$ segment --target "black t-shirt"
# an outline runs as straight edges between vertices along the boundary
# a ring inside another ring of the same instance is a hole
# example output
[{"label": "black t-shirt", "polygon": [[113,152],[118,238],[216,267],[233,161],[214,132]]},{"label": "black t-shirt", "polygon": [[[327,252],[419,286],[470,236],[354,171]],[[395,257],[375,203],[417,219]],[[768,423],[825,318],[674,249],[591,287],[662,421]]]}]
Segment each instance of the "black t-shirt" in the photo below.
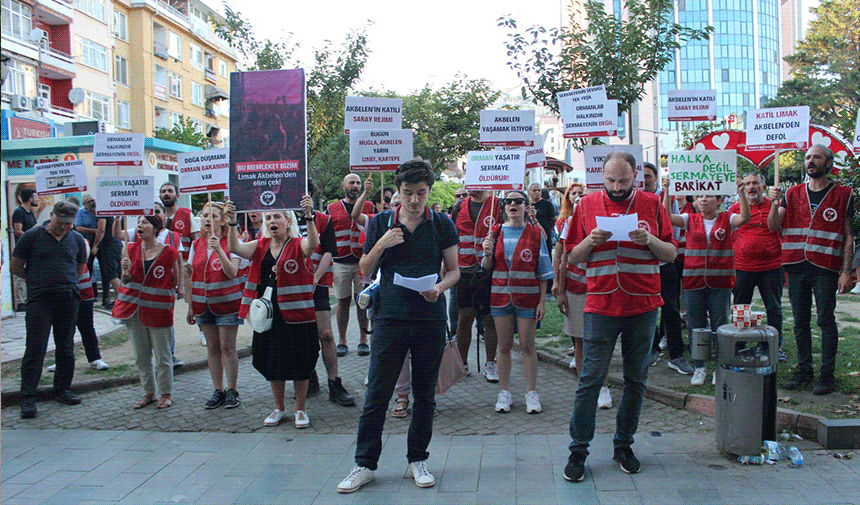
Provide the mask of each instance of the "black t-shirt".
[{"label": "black t-shirt", "polygon": [[35,226],[37,221],[36,214],[32,211],[28,211],[23,208],[23,206],[19,206],[13,211],[12,222],[14,227],[15,223],[22,223],[22,231],[25,232],[29,230]]},{"label": "black t-shirt", "polygon": [[[801,262],[785,265],[786,272],[799,274],[806,273],[819,273],[828,272],[832,274],[834,272],[819,267],[806,260]],[[807,195],[810,207],[810,214],[814,214],[816,210],[830,189],[835,183],[831,182],[824,189],[817,191],[812,191],[807,183],[806,185]],[[849,198],[845,219],[849,222],[853,222],[855,210],[853,193]],[[787,197],[783,195],[781,207],[787,208]]]},{"label": "black t-shirt", "polygon": [[[337,252],[336,238],[334,232],[334,228],[330,221],[324,230],[317,230],[323,253],[328,252],[335,256]],[[305,217],[303,213],[297,212],[296,215],[299,232],[302,237],[307,237],[307,226]]]},{"label": "black t-shirt", "polygon": [[545,232],[548,240],[551,236],[556,218],[556,213],[555,208],[550,201],[542,199],[536,203],[532,204],[535,208],[536,212],[536,219]]},{"label": "black t-shirt", "polygon": [[88,256],[87,252],[88,248],[86,241],[78,232],[71,230],[58,240],[44,227],[40,226],[31,229],[18,240],[12,256],[25,262],[25,266],[28,300],[46,291],[57,290],[72,290],[76,293],[80,291],[77,285],[78,277],[78,264],[87,263]]}]

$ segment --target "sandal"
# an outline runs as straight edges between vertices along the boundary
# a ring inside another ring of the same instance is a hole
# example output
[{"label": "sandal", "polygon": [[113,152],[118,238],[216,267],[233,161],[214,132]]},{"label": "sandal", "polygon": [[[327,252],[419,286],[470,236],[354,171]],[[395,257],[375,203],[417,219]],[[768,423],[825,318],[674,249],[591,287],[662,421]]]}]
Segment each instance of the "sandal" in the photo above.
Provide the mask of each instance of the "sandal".
[{"label": "sandal", "polygon": [[409,399],[397,399],[393,410],[391,415],[395,418],[403,418],[407,417],[408,413]]},{"label": "sandal", "polygon": [[141,409],[151,404],[156,402],[154,395],[148,394],[142,397],[138,402],[134,404],[133,409]]},{"label": "sandal", "polygon": [[173,402],[170,395],[162,395],[158,402],[157,407],[157,409],[162,410],[166,409],[171,407]]}]

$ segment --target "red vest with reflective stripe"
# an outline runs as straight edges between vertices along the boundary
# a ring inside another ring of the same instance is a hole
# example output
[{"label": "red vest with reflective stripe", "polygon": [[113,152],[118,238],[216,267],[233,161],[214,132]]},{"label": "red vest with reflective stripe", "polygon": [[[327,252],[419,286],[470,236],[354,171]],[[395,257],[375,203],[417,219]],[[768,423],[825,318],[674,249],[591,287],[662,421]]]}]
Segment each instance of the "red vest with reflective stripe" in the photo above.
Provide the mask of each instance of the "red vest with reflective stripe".
[{"label": "red vest with reflective stripe", "polygon": [[191,242],[190,233],[191,235],[191,219],[193,219],[190,209],[184,208],[179,208],[172,218],[171,223],[170,230],[178,233],[181,237],[182,244],[185,250],[181,252],[184,260],[187,260],[190,252]]},{"label": "red vest with reflective stripe", "polygon": [[[290,323],[303,323],[315,321],[313,273],[307,266],[306,259],[301,249],[301,238],[290,238],[285,245],[276,265],[276,302],[285,322]],[[257,241],[257,248],[252,258],[252,262],[243,294],[242,303],[239,313],[240,318],[247,318],[251,301],[257,297],[257,288],[261,278],[261,264],[270,244],[271,238],[263,238]]]},{"label": "red vest with reflective stripe", "polygon": [[[686,244],[686,236],[687,230],[684,228],[680,228],[678,237],[677,255],[682,256],[685,254]],[[678,211],[682,214],[686,213],[690,215],[696,213],[695,209],[692,204],[692,203],[688,202]]]},{"label": "red vest with reflective stripe", "polygon": [[516,247],[510,268],[508,266],[504,251],[504,240],[500,225],[493,226],[493,236],[498,238],[494,251],[495,261],[492,276],[491,307],[505,307],[510,303],[519,308],[536,308],[539,301],[539,282],[536,273],[542,238],[542,229],[538,226],[526,223]]},{"label": "red vest with reflective stripe", "polygon": [[[501,221],[501,210],[498,199],[490,195],[483,203],[476,222],[472,220],[469,210],[470,196],[461,202],[455,224],[459,235],[458,255],[459,265],[462,269],[477,264],[483,257],[483,241],[491,228]],[[494,213],[490,214],[491,208]]]},{"label": "red vest with reflective stripe", "polygon": [[[216,252],[208,253],[207,238],[202,237],[193,242],[194,256],[192,260],[192,308],[195,315],[201,316],[208,307],[213,314],[220,315],[236,314],[240,307],[243,287],[245,283],[245,273],[240,270],[235,278],[230,278],[224,273],[220,258]],[[220,240],[220,247],[229,255],[229,249],[226,236]]]},{"label": "red vest with reflective stripe", "polygon": [[831,187],[812,216],[807,193],[806,184],[799,184],[788,189],[786,193],[787,208],[782,226],[782,265],[797,263],[807,260],[819,267],[838,272],[841,268],[844,239],[845,221],[852,188],[835,183]]},{"label": "red vest with reflective stripe", "polygon": [[85,272],[80,276],[77,284],[79,289],[79,293],[81,301],[87,301],[95,299],[95,295],[94,290],[92,286],[92,280],[89,272],[87,268],[85,268]]},{"label": "red vest with reflective stripe", "polygon": [[720,212],[710,234],[710,243],[705,235],[704,220],[702,214],[688,214],[687,243],[684,261],[683,286],[685,290],[695,290],[707,287],[715,289],[732,289],[735,284],[734,255],[731,228],[730,215],[725,212]]},{"label": "red vest with reflective stripe", "polygon": [[[587,292],[591,294],[609,294],[619,289],[631,295],[646,296],[660,294],[660,275],[659,262],[649,248],[627,240],[618,241],[610,240],[593,249],[588,257],[586,266]],[[626,214],[638,213],[639,227],[649,230],[652,235],[659,236],[660,232],[657,219],[661,201],[657,195],[642,191],[636,190],[630,199]],[[596,216],[608,216],[604,200],[606,192],[601,191],[584,196],[578,205],[583,206],[584,228],[586,236],[596,227]]]},{"label": "red vest with reflective stripe", "polygon": [[172,326],[176,283],[173,269],[178,253],[173,247],[166,245],[153,262],[148,272],[144,272],[141,242],[128,243],[128,253],[131,264],[129,282],[121,284],[112,313],[112,317],[123,320],[128,319],[137,312],[140,322],[148,327],[161,328]]},{"label": "red vest with reflective stripe", "polygon": [[[328,215],[321,212],[315,212],[314,222],[320,238],[320,243],[308,259],[312,271],[316,272],[324,252],[322,249],[322,236],[326,228],[330,221],[330,217]],[[333,276],[330,264],[327,270],[320,279],[318,285],[326,287],[331,287],[333,284]]]},{"label": "red vest with reflective stripe", "polygon": [[[585,294],[587,290],[585,271],[586,266],[584,262],[575,264],[568,261],[567,266],[565,285],[565,289],[573,294]],[[565,220],[556,223],[556,233],[560,237],[559,241],[564,245],[565,240],[562,234],[565,224],[571,225],[572,218],[570,217]],[[562,246],[562,255],[566,254],[564,246]]]},{"label": "red vest with reflective stripe", "polygon": [[[359,258],[362,256],[363,252],[360,241],[360,232],[357,222],[351,219],[350,214],[347,213],[343,200],[329,204],[328,213],[334,226],[335,236],[338,249],[336,258],[344,258],[351,254]],[[367,214],[372,214],[374,210],[371,202],[364,202],[362,213]]]}]

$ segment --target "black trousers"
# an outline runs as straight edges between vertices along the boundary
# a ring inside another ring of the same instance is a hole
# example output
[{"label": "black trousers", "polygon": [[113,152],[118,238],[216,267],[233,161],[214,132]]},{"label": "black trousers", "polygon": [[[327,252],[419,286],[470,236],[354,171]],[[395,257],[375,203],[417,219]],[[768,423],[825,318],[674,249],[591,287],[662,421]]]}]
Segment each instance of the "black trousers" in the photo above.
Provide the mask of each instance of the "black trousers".
[{"label": "black trousers", "polygon": [[653,341],[652,350],[659,351],[659,342],[663,333],[666,334],[670,359],[674,359],[684,355],[684,346],[681,328],[681,322],[679,310],[680,304],[680,282],[674,261],[660,266],[661,284],[661,295],[665,303],[661,308],[661,318]]},{"label": "black trousers", "polygon": [[43,292],[27,300],[26,321],[26,348],[21,364],[21,398],[32,397],[36,394],[41,376],[49,336],[53,328],[55,347],[56,368],[53,385],[58,390],[70,388],[74,372],[74,358],[73,338],[80,302],[79,294],[70,289]]}]

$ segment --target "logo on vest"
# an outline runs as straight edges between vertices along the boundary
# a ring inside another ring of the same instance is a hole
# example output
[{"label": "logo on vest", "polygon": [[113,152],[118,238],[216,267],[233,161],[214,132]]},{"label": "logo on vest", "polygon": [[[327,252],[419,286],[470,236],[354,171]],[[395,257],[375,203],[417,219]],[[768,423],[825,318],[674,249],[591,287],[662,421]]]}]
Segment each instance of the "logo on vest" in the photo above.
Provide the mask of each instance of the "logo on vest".
[{"label": "logo on vest", "polygon": [[293,259],[288,259],[284,264],[284,271],[290,274],[292,274],[296,273],[298,269],[298,265],[297,261]]},{"label": "logo on vest", "polygon": [[159,265],[154,268],[153,272],[153,276],[158,279],[161,279],[165,274],[165,269],[163,266]]},{"label": "logo on vest", "polygon": [[638,223],[638,228],[643,229],[650,233],[651,229],[650,225],[647,221],[643,220],[639,220]]},{"label": "logo on vest", "polygon": [[222,270],[222,265],[219,258],[215,258],[212,262],[212,269],[215,270]]},{"label": "logo on vest", "polygon": [[185,222],[182,220],[174,220],[173,224],[177,231],[179,231],[184,230],[185,226]]},{"label": "logo on vest", "polygon": [[493,216],[489,215],[488,214],[483,221],[484,226],[488,228],[490,228],[495,224],[495,220]]},{"label": "logo on vest", "polygon": [[260,195],[260,202],[264,205],[268,207],[274,204],[276,200],[276,195],[271,190],[265,190]]},{"label": "logo on vest", "polygon": [[725,239],[726,235],[726,230],[723,228],[716,228],[718,229],[714,230],[714,235],[717,240],[721,241]]},{"label": "logo on vest", "polygon": [[835,221],[836,220],[838,216],[838,212],[833,208],[831,207],[827,207],[823,212],[822,216],[826,221],[831,222]]},{"label": "logo on vest", "polygon": [[520,255],[520,259],[524,262],[531,262],[532,260],[532,253],[530,249],[523,249]]}]

